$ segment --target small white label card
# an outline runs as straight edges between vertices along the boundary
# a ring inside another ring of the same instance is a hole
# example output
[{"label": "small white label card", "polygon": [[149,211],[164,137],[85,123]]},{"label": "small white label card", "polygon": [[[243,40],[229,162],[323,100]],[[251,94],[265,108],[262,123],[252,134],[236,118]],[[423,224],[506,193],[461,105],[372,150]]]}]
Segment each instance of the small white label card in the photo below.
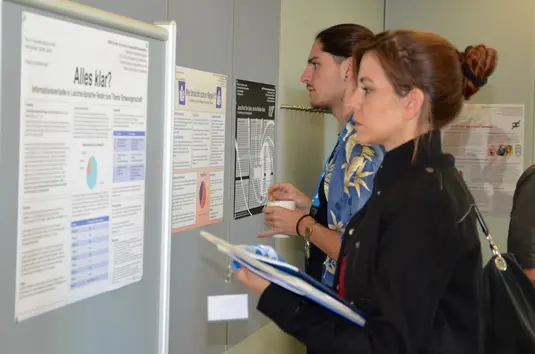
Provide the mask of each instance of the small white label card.
[{"label": "small white label card", "polygon": [[208,296],[208,322],[216,321],[239,320],[248,319],[249,315],[248,304],[248,294],[238,294],[234,295]]}]

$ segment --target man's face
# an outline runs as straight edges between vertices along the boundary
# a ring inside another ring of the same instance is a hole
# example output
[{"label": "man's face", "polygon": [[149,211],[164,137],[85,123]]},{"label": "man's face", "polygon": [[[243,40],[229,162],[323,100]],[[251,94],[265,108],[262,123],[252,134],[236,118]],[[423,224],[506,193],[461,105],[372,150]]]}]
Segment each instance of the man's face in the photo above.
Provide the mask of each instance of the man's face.
[{"label": "man's face", "polygon": [[320,41],[315,41],[311,49],[308,60],[307,66],[301,77],[301,82],[305,84],[309,94],[310,105],[316,108],[330,109],[335,102],[343,97],[343,78],[340,71],[340,65],[341,61],[329,53],[323,51]]}]

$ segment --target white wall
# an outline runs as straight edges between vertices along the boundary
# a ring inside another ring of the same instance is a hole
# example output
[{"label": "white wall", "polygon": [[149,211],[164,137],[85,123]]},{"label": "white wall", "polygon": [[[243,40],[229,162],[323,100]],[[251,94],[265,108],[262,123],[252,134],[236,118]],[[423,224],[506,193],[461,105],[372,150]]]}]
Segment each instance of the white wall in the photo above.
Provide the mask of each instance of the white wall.
[{"label": "white wall", "polygon": [[[305,67],[310,48],[317,33],[326,27],[345,22],[358,23],[368,27],[373,31],[383,30],[384,9],[382,0],[332,0],[328,2],[324,0],[281,0],[281,27],[278,94],[280,103],[284,104],[308,106],[308,96],[306,90],[299,80],[301,74]],[[333,117],[319,114],[310,114],[279,110],[277,141],[277,163],[276,168],[277,180],[291,182],[311,195],[315,189],[324,161],[334,146],[340,128]],[[231,354],[251,353],[260,354],[289,354],[304,353],[304,348],[293,339],[285,335],[273,324],[269,324],[232,349]],[[277,248],[292,264],[303,264],[302,242],[296,239],[278,241]]]},{"label": "white wall", "polygon": [[[505,1],[501,0],[450,0],[446,1],[428,0],[387,0],[386,11],[386,29],[408,28],[428,30],[436,32],[452,41],[462,50],[468,45],[473,44],[484,43],[497,49],[499,53],[499,61],[497,70],[490,80],[488,85],[472,99],[470,103],[526,104],[526,121],[527,121],[525,137],[526,144],[525,168],[533,162],[533,139],[534,135],[533,114],[535,64],[535,2],[528,0]],[[488,217],[489,226],[500,248],[505,251],[507,230],[509,221],[509,217]],[[485,255],[489,256],[488,248],[484,247]]]}]

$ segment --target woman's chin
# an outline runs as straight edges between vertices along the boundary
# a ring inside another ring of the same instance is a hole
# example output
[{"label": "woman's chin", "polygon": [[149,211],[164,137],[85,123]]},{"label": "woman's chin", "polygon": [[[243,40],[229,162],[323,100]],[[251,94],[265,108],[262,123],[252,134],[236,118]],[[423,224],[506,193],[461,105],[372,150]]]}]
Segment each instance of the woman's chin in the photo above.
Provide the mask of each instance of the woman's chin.
[{"label": "woman's chin", "polygon": [[370,139],[370,137],[365,134],[359,133],[357,129],[356,132],[356,134],[354,136],[355,140],[359,143],[363,145],[371,145],[375,144],[371,141],[374,139]]}]

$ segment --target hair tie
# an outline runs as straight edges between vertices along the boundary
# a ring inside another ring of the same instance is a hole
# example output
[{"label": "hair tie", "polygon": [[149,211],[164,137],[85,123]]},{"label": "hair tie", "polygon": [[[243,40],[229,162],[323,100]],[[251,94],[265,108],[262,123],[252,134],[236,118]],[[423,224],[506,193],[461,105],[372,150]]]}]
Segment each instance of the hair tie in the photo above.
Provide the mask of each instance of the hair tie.
[{"label": "hair tie", "polygon": [[478,87],[482,87],[483,86],[487,83],[487,79],[485,78],[480,78],[475,75],[469,66],[466,61],[463,61],[462,65],[461,65],[463,73],[469,78],[472,83]]}]

